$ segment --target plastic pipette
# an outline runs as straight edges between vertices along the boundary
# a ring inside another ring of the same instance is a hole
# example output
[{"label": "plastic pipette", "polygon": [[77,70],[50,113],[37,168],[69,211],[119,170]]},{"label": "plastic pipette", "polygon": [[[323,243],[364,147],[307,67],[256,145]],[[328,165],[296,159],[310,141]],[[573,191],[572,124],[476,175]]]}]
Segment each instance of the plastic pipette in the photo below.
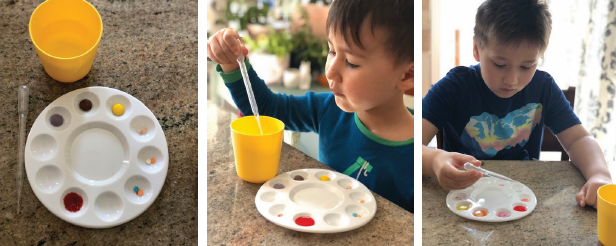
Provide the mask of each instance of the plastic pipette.
[{"label": "plastic pipette", "polygon": [[18,157],[16,181],[17,181],[17,214],[21,213],[20,212],[20,204],[21,192],[23,184],[23,178],[24,160],[26,123],[28,111],[29,90],[27,86],[23,85],[19,87],[18,96],[18,103],[19,125],[19,134]]},{"label": "plastic pipette", "polygon": [[[240,54],[237,59],[241,72],[243,79],[247,92],[252,111],[254,115],[258,125],[261,135],[263,135],[263,132],[260,123],[259,117],[259,113],[258,109],[254,95],[245,64],[245,58],[240,48]],[[241,46],[245,46],[244,45],[241,39],[237,39],[239,40]]]},{"label": "plastic pipette", "polygon": [[467,162],[467,163],[464,164],[464,169],[469,170],[475,170],[485,175],[501,179],[507,181],[516,182],[518,181],[512,180],[512,179],[497,173],[492,172]]}]

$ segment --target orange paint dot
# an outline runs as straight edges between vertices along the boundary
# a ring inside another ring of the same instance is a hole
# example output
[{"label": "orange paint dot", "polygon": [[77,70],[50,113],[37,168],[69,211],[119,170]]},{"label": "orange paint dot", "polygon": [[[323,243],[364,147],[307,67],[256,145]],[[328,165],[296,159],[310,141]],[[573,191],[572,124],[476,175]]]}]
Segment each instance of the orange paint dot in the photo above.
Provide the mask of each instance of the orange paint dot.
[{"label": "orange paint dot", "polygon": [[157,161],[156,160],[155,158],[151,158],[150,162],[151,160],[151,164],[153,164]]},{"label": "orange paint dot", "polygon": [[523,202],[529,202],[530,200],[525,198],[520,200]]},{"label": "orange paint dot", "polygon": [[357,215],[356,217],[360,218],[362,216],[358,214]]},{"label": "orange paint dot", "polygon": [[282,214],[278,214],[278,217],[282,217],[284,215]]},{"label": "orange paint dot", "polygon": [[478,211],[474,211],[473,214],[474,216],[479,217],[484,217],[488,215],[488,211],[484,210],[476,210]]},{"label": "orange paint dot", "polygon": [[366,202],[363,200],[358,201],[361,203],[362,203]]},{"label": "orange paint dot", "polygon": [[143,190],[139,190],[137,193],[138,196],[142,196],[144,194]]}]

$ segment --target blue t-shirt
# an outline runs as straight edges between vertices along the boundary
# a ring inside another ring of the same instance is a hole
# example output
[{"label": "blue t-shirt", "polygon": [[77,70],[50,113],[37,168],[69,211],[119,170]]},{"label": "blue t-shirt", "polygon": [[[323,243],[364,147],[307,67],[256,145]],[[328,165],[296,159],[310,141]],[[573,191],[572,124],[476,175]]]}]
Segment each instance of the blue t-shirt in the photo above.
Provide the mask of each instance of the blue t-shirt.
[{"label": "blue t-shirt", "polygon": [[442,79],[432,87],[422,101],[423,117],[437,127],[443,134],[443,150],[471,155],[478,159],[515,160],[539,159],[541,145],[543,137],[544,125],[548,127],[553,133],[557,134],[575,125],[580,124],[580,120],[574,113],[569,103],[562,92],[549,74],[543,71],[537,70],[527,86],[510,98],[500,98],[489,89],[482,78],[479,64],[469,67],[455,67]]},{"label": "blue t-shirt", "polygon": [[[303,96],[297,96],[273,93],[257,75],[246,60],[249,77],[259,110],[259,114],[274,117],[284,122],[286,130],[291,130],[299,132],[314,132],[319,134],[319,161],[344,174],[356,179],[374,192],[407,210],[413,212],[414,185],[413,180],[413,154],[414,138],[406,141],[391,141],[380,138],[371,132],[364,126],[355,113],[347,113],[341,110],[336,104],[332,93],[317,93],[309,92]],[[230,91],[234,101],[243,115],[253,115],[240,70],[225,74],[218,64],[216,69],[222,77]]]}]

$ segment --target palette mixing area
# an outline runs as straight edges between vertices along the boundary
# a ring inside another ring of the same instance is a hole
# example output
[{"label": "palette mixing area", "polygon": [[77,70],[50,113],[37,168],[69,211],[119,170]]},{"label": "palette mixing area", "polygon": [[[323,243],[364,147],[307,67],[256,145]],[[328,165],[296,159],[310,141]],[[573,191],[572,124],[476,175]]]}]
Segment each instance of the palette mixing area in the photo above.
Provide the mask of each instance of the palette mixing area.
[{"label": "palette mixing area", "polygon": [[537,200],[535,194],[526,186],[518,182],[503,181],[503,180],[491,177],[482,177],[473,185],[463,190],[454,190],[450,191],[446,199],[447,205],[452,212],[462,217],[474,220],[490,222],[498,222],[509,221],[519,219],[531,213],[535,208],[537,204]]},{"label": "palette mixing area", "polygon": [[333,233],[351,230],[363,226],[373,218],[376,212],[376,201],[371,192],[361,183],[344,174],[323,169],[299,169],[279,175],[262,185],[257,194],[255,200],[258,211],[268,220],[282,227],[298,231],[317,233]]},{"label": "palette mixing area", "polygon": [[144,212],[153,202],[160,192],[165,180],[168,168],[168,149],[163,130],[152,112],[140,101],[127,93],[114,89],[103,87],[89,87],[70,92],[62,96],[47,106],[36,119],[29,133],[25,150],[25,166],[29,182],[36,196],[53,214],[70,223],[88,228],[107,228],[127,222]]}]

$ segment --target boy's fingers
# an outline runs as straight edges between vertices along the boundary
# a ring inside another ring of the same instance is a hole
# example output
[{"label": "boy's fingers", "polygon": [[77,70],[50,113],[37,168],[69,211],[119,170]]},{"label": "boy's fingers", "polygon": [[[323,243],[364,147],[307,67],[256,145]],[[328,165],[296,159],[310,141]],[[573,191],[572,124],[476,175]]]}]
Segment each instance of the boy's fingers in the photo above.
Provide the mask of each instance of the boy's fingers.
[{"label": "boy's fingers", "polygon": [[235,56],[239,56],[240,52],[240,44],[238,40],[240,38],[236,31],[234,30],[229,28],[225,30],[225,31],[222,38],[229,49]]},{"label": "boy's fingers", "polygon": [[219,64],[221,63],[216,56],[212,50],[209,41],[207,44],[207,54],[210,59],[215,62]]},{"label": "boy's fingers", "polygon": [[454,158],[455,162],[453,163],[456,168],[459,168],[463,167],[466,162],[469,162],[476,166],[480,165],[480,163],[482,163],[477,160],[472,156],[460,154],[456,154],[458,155],[454,155]]},{"label": "boy's fingers", "polygon": [[228,61],[227,65],[228,64],[235,63],[237,57],[223,39],[219,39],[219,44],[222,49],[223,53]]},{"label": "boy's fingers", "polygon": [[463,171],[453,168],[446,168],[448,169],[444,170],[443,175],[450,180],[454,181],[454,182],[467,187],[471,185],[477,181],[481,176],[478,172],[473,170],[469,171]]},{"label": "boy's fingers", "polygon": [[249,51],[248,50],[244,45],[242,48],[242,53],[245,55],[243,56],[247,56]]},{"label": "boy's fingers", "polygon": [[585,205],[585,190],[586,186],[584,186],[576,196],[576,200],[581,207],[584,207]]},{"label": "boy's fingers", "polygon": [[[598,187],[595,189],[589,186],[587,191],[586,194],[585,201],[586,199],[586,204],[589,205],[596,206],[597,192]],[[595,190],[594,191],[594,192],[591,191]]]},{"label": "boy's fingers", "polygon": [[218,45],[217,45],[220,50],[220,53],[216,53],[216,54],[220,60],[224,60],[225,63],[222,64],[228,64],[235,63],[235,57],[232,52],[222,39],[219,39],[218,41]]},{"label": "boy's fingers", "polygon": [[209,42],[211,50],[214,55],[214,56],[218,61],[219,64],[228,64],[230,63],[229,60],[222,49],[218,40],[217,39],[213,39]]}]

